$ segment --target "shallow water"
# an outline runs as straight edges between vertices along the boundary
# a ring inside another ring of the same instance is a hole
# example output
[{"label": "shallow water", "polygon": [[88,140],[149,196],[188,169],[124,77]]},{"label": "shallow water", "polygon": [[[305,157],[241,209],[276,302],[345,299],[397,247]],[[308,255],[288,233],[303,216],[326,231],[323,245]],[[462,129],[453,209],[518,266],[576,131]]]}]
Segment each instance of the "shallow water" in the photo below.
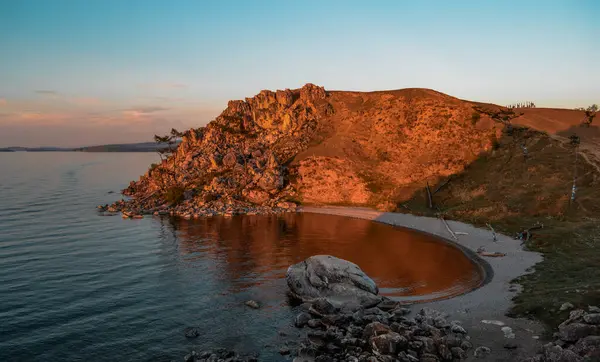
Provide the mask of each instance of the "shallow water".
[{"label": "shallow water", "polygon": [[[378,283],[383,294],[400,299],[427,300],[457,295],[478,286],[483,279],[474,264],[455,247],[426,234],[363,220],[328,215],[296,214],[269,216],[219,217],[188,221],[153,218],[134,220],[99,216],[93,207],[120,198],[116,192],[138,177],[157,156],[139,153],[0,153],[0,332],[0,361],[79,361],[178,360],[192,348],[221,346],[249,352],[261,352],[261,360],[280,360],[277,351],[285,339],[280,332],[290,335],[297,333],[290,325],[295,310],[288,305],[284,275],[288,266],[316,254],[330,254],[355,262]],[[203,332],[199,338],[190,341],[183,336],[183,328],[198,325]],[[264,306],[259,310],[248,309],[243,302],[254,298]]]}]

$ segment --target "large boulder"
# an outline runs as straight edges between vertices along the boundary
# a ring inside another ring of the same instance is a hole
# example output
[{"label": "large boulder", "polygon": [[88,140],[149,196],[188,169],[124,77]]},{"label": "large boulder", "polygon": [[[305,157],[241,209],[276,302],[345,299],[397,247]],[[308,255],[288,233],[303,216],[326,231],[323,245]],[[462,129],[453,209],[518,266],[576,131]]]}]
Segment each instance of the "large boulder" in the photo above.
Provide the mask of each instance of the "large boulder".
[{"label": "large boulder", "polygon": [[289,267],[286,274],[286,280],[292,296],[305,302],[311,302],[319,298],[325,298],[337,307],[345,309],[355,309],[359,307],[369,307],[377,305],[382,299],[378,294],[378,288],[374,281],[370,278],[354,263],[328,255],[317,255]]}]

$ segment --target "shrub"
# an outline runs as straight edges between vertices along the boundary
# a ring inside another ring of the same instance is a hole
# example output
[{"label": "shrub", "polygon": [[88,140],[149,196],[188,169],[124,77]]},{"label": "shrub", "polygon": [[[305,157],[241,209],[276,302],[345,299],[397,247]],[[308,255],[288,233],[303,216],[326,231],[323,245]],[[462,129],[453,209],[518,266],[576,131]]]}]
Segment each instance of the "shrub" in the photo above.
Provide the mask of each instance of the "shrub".
[{"label": "shrub", "polygon": [[180,186],[174,186],[166,190],[165,196],[165,200],[170,203],[174,204],[178,204],[182,202],[184,199],[184,188]]},{"label": "shrub", "polygon": [[494,134],[492,138],[492,149],[495,150],[499,149],[500,147],[500,143],[498,139],[495,134]]},{"label": "shrub", "polygon": [[476,125],[476,123],[480,120],[481,116],[481,114],[480,113],[475,111],[475,112],[472,113],[471,119],[472,125]]}]

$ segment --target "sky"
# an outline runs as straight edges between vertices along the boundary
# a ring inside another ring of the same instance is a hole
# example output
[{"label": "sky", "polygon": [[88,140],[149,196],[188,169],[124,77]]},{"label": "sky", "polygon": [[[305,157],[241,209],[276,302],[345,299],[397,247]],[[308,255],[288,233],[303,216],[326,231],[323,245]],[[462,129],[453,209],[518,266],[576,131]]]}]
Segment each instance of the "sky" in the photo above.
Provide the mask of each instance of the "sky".
[{"label": "sky", "polygon": [[152,141],[153,134],[205,125],[223,111],[228,100],[249,97],[264,89],[298,88],[309,81],[332,90],[368,91],[414,87],[431,88],[460,98],[502,104],[531,100],[539,106],[573,108],[600,102],[600,0],[528,0],[384,1],[322,0],[318,1],[148,0],[0,0],[0,146],[75,146]]}]

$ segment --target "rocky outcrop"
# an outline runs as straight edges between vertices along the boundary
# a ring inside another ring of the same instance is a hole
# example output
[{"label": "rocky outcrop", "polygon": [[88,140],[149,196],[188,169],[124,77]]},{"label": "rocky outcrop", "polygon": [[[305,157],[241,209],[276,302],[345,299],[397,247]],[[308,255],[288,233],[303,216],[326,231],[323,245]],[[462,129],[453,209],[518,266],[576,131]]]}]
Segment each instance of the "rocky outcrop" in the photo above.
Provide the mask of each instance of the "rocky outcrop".
[{"label": "rocky outcrop", "polygon": [[526,362],[575,362],[600,361],[600,310],[595,307],[590,307],[588,312],[580,309],[571,311],[569,318],[559,325],[558,332],[555,334],[556,340],[543,346],[539,354],[534,357],[527,359]]},{"label": "rocky outcrop", "polygon": [[241,101],[230,101],[226,110],[206,127],[188,131],[183,134],[182,141],[173,154],[157,165],[153,165],[147,173],[122,192],[132,200],[117,202],[106,209],[123,212],[127,215],[152,214],[169,214],[190,218],[210,215],[257,214],[294,211],[296,192],[288,177],[288,164],[291,158],[306,148],[316,129],[326,93],[323,88],[309,84],[301,89],[274,92],[262,91],[257,96]]},{"label": "rocky outcrop", "polygon": [[415,186],[459,172],[481,152],[489,149],[497,132],[494,123],[482,115],[476,123],[471,120],[475,105],[430,90],[414,89],[385,92],[358,93],[354,92],[326,92],[323,87],[308,84],[300,89],[271,91],[265,90],[253,97],[229,102],[227,108],[214,120],[202,128],[186,130],[177,149],[159,163],[154,165],[138,180],[133,182],[122,192],[133,199],[111,204],[111,212],[123,210],[126,217],[154,213],[163,214],[167,213],[188,218],[212,215],[252,214],[293,211],[298,202],[329,204],[341,203],[359,205],[393,205],[395,201],[389,198],[409,197]]}]

